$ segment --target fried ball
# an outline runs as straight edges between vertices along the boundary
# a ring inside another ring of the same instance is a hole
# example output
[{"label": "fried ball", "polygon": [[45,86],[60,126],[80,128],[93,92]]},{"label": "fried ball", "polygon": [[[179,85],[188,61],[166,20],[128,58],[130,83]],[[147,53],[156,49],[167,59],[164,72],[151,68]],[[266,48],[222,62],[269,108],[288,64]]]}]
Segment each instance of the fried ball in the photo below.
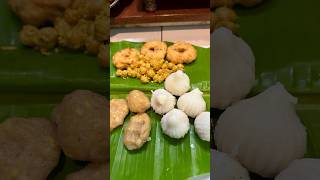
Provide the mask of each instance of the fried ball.
[{"label": "fried ball", "polygon": [[225,7],[222,7],[218,8],[214,11],[215,19],[216,22],[225,21],[235,22],[237,19],[238,18],[237,15],[233,9]]},{"label": "fried ball", "polygon": [[54,21],[55,18],[62,15],[65,9],[70,5],[72,0],[9,0],[8,2],[11,8],[22,20],[24,24],[28,24],[36,26],[39,26],[45,24],[45,23]]},{"label": "fried ball", "polygon": [[129,110],[127,102],[125,99],[112,99],[110,102],[110,129],[111,131],[115,128],[123,124],[125,118],[129,112]]},{"label": "fried ball", "polygon": [[54,125],[46,119],[36,118],[31,118],[27,119],[23,118],[10,118],[0,124],[0,179],[5,180],[20,180],[24,179],[29,180],[45,180],[50,173],[55,167],[58,164],[60,155],[60,150],[54,130]]},{"label": "fried ball", "polygon": [[33,47],[39,44],[39,29],[37,27],[30,25],[24,25],[21,31],[20,32],[20,39],[23,45],[30,46],[28,47]]},{"label": "fried ball", "polygon": [[237,34],[239,30],[239,25],[233,22],[227,21],[222,21],[217,23],[216,22],[215,28],[218,29],[220,27],[224,27],[230,29],[233,33]]},{"label": "fried ball", "polygon": [[58,35],[57,31],[53,28],[51,27],[47,27],[39,29],[34,26],[28,25],[24,25],[20,33],[20,37],[22,44],[27,45],[25,46],[33,47],[40,50],[41,52],[45,52],[55,47],[57,43],[58,39]]},{"label": "fried ball", "polygon": [[171,62],[175,64],[191,63],[192,62],[196,59],[197,55],[197,51],[196,50],[190,43],[182,42],[176,42],[168,48],[167,53],[167,59]]},{"label": "fried ball", "polygon": [[107,135],[108,129],[107,125],[108,111],[108,103],[105,97],[87,90],[77,90],[64,97],[61,103],[56,106],[52,114],[52,118],[57,126],[57,135],[58,141],[66,155],[72,159],[77,160],[95,162],[104,162],[107,158]]},{"label": "fried ball", "polygon": [[124,134],[124,143],[128,150],[135,150],[140,148],[148,141],[151,129],[151,124],[149,116],[145,113],[140,113],[142,114],[138,114],[131,117],[127,126],[125,129]]},{"label": "fried ball", "polygon": [[78,23],[78,24],[73,27],[68,33],[67,31],[67,47],[73,49],[81,49],[85,47],[86,39],[89,37],[94,35],[94,26],[93,22],[81,19]]},{"label": "fried ball", "polygon": [[104,180],[108,179],[107,168],[107,164],[92,164],[94,163],[87,165],[85,168],[79,171],[69,174],[66,178],[66,180]]},{"label": "fried ball", "polygon": [[109,25],[108,20],[109,22],[109,17],[100,15],[98,16],[97,16],[94,22],[95,28],[95,38],[99,41],[107,41],[109,38]]},{"label": "fried ball", "polygon": [[143,113],[144,112],[148,109],[150,108],[150,103],[149,98],[141,91],[137,90],[133,90],[131,91],[130,91],[127,97],[127,100],[129,108],[131,112],[139,113]]},{"label": "fried ball", "polygon": [[146,42],[141,49],[141,54],[145,56],[145,58],[150,59],[164,59],[166,55],[167,47],[167,46],[165,42],[157,41],[148,41],[150,42]]},{"label": "fried ball", "polygon": [[114,64],[116,68],[121,69],[127,68],[128,67],[132,64],[136,63],[139,59],[139,56],[140,54],[138,50],[133,48],[125,48],[115,53],[112,60],[113,60],[113,64]]},{"label": "fried ball", "polygon": [[46,28],[41,28],[39,31],[39,43],[37,45],[40,50],[42,50],[46,51],[55,47],[57,43],[58,39],[58,34],[56,30],[54,28],[50,27],[44,27]]},{"label": "fried ball", "polygon": [[56,20],[54,22],[54,27],[56,30],[58,34],[58,44],[63,47],[67,47],[68,42],[67,37],[69,31],[71,31],[71,26],[62,18],[56,18]]}]

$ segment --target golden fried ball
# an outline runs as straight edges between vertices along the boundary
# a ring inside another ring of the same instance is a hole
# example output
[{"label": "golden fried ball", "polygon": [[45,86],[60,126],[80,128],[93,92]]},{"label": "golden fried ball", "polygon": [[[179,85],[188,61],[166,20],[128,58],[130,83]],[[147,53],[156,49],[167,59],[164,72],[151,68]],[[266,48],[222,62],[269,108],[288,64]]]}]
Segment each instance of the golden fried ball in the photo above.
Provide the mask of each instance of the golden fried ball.
[{"label": "golden fried ball", "polygon": [[[137,90],[134,90],[130,91],[127,97],[128,105],[131,112],[139,113],[143,113],[144,112],[148,109],[150,108],[150,103],[149,98],[141,91]],[[142,75],[141,77],[143,77]]]}]

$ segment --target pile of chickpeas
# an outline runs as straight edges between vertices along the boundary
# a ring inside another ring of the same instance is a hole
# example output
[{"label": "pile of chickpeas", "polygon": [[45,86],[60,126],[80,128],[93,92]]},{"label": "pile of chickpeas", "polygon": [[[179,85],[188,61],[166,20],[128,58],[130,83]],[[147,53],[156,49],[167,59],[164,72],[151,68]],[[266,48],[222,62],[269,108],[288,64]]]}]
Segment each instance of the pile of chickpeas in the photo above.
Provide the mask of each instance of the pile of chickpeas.
[{"label": "pile of chickpeas", "polygon": [[125,69],[117,69],[116,73],[116,77],[117,76],[124,78],[133,77],[131,78],[136,78],[140,79],[142,83],[147,83],[151,82],[160,83],[164,81],[170,74],[179,70],[183,70],[185,65],[181,64],[174,64],[163,59],[148,59],[146,58],[142,55],[141,54],[139,60],[133,63],[128,67]]}]

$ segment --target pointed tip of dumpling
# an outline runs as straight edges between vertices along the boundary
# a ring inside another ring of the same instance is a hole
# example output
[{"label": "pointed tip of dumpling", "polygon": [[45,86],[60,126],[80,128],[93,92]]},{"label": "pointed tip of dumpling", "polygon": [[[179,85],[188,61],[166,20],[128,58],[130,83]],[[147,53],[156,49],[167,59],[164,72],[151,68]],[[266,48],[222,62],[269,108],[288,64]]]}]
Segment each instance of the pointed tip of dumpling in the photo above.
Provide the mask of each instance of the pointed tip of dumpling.
[{"label": "pointed tip of dumpling", "polygon": [[278,97],[284,98],[288,100],[288,102],[295,104],[299,103],[298,102],[298,99],[290,94],[285,87],[281,82],[278,82],[268,88],[266,91],[268,93],[275,93],[273,94],[280,96]]}]

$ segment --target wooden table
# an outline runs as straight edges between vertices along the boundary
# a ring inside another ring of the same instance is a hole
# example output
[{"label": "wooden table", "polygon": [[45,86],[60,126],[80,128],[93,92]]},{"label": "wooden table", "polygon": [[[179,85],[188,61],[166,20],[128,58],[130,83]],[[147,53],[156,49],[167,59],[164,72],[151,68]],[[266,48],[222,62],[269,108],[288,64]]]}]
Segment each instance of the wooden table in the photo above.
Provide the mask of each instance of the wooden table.
[{"label": "wooden table", "polygon": [[157,0],[157,10],[153,12],[148,12],[144,10],[143,0],[120,0],[118,4],[111,9],[111,27],[122,27],[157,26],[184,25],[193,25],[210,24],[210,0]]}]

